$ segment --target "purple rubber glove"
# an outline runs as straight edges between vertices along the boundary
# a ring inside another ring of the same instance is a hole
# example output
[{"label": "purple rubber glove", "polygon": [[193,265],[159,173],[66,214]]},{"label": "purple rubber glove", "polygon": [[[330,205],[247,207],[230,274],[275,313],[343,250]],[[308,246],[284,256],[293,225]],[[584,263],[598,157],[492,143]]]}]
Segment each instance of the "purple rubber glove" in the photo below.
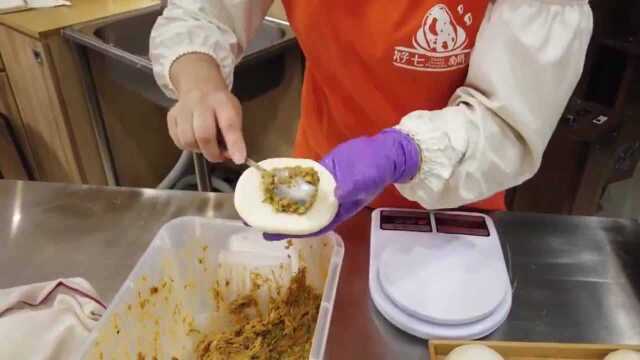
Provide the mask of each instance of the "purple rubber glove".
[{"label": "purple rubber glove", "polygon": [[419,149],[413,140],[407,135],[395,129],[387,129],[372,137],[363,137],[350,140],[339,145],[320,162],[334,176],[336,183],[336,197],[339,203],[339,208],[337,214],[329,225],[315,233],[304,236],[295,236],[276,234],[264,234],[265,240],[281,240],[294,237],[306,237],[318,235],[334,230],[336,226],[354,215],[377,197],[389,184],[409,182],[417,173],[420,165],[421,156]]}]

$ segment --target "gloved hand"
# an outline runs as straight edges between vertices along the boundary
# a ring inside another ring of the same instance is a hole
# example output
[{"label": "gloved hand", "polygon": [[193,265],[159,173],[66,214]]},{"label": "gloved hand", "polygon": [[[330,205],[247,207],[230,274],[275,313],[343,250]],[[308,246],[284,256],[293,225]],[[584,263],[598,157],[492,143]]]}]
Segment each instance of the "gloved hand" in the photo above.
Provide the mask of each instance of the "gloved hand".
[{"label": "gloved hand", "polygon": [[417,173],[420,165],[421,157],[418,147],[409,136],[395,129],[387,129],[372,137],[363,137],[350,140],[339,145],[320,162],[333,176],[336,182],[335,194],[339,204],[338,212],[330,224],[316,233],[303,236],[295,236],[276,234],[264,234],[265,240],[281,240],[294,237],[306,237],[318,235],[335,229],[336,226],[354,215],[368,204],[388,186],[394,183],[404,183],[412,179]]}]

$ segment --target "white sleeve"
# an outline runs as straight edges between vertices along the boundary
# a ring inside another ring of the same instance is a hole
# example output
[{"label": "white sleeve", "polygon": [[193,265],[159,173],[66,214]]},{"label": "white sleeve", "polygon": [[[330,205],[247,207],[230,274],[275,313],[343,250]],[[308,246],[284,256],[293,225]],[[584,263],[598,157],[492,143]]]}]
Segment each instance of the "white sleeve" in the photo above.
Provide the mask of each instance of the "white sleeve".
[{"label": "white sleeve", "polygon": [[397,188],[405,197],[431,209],[456,207],[487,198],[495,193],[519,184],[534,175],[539,167],[545,148],[582,73],[586,52],[592,31],[592,13],[586,0],[498,0],[490,4],[478,34],[476,45],[471,55],[468,75],[465,84],[455,92],[446,108],[438,111],[415,111],[405,116],[397,127],[415,140],[422,152],[422,162],[418,175],[407,184],[396,184]]},{"label": "white sleeve", "polygon": [[273,0],[169,0],[168,5],[153,27],[150,40],[150,54],[156,80],[165,93],[172,98],[176,97],[175,90],[172,85],[169,76],[170,67],[176,59],[183,55],[190,53],[200,53],[207,54],[215,58],[221,69],[223,77],[230,88],[232,84],[234,67],[241,57],[242,53],[260,25]]}]

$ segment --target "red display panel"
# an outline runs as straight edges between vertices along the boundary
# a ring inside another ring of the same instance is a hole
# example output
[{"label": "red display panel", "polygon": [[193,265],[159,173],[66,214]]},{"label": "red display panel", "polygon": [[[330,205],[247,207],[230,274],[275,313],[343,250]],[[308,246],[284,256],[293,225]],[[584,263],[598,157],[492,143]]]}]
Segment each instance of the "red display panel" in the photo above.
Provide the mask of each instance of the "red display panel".
[{"label": "red display panel", "polygon": [[481,216],[461,214],[439,213],[435,213],[434,216],[435,220],[436,232],[450,234],[482,236],[488,237],[490,233],[485,218]]},{"label": "red display panel", "polygon": [[380,228],[383,230],[402,231],[423,232],[432,232],[432,228],[431,226],[428,212],[416,211],[386,210],[382,210],[380,217]]}]

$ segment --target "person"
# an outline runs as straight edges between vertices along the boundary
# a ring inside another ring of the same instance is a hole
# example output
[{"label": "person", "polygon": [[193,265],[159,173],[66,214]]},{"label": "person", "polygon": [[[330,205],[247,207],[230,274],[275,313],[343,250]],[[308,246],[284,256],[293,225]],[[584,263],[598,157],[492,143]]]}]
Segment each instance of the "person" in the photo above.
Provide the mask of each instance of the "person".
[{"label": "person", "polygon": [[[435,209],[465,207],[493,210],[505,209],[504,190],[522,183],[537,171],[548,142],[581,75],[593,25],[592,12],[586,0],[349,0],[282,0],[286,13],[306,59],[301,114],[294,150],[296,156],[317,159],[334,175],[337,184],[336,195],[340,205],[335,220],[322,232],[330,230],[366,206]],[[169,134],[180,149],[202,152],[209,161],[219,161],[227,157],[241,164],[248,154],[242,135],[242,113],[239,101],[230,93],[234,69],[273,1],[269,0],[171,0],[152,30],[150,53],[157,81],[166,94],[178,100],[167,116]],[[228,151],[222,153],[217,144],[217,130],[222,132]]]}]

